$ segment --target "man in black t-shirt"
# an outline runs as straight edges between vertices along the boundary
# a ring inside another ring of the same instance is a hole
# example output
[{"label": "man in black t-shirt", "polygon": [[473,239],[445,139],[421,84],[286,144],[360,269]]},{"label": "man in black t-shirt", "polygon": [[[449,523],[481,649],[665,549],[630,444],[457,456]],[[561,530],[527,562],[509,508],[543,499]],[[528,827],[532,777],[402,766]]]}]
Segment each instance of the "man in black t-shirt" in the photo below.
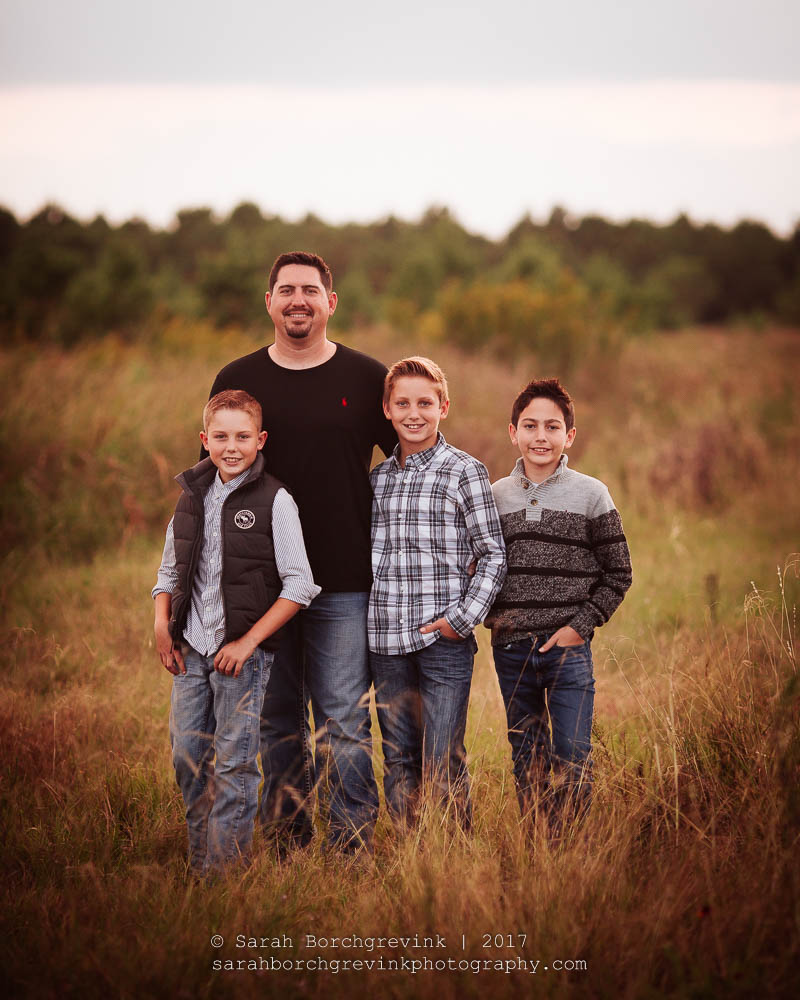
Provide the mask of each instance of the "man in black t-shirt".
[{"label": "man in black t-shirt", "polygon": [[288,487],[297,503],[311,569],[322,593],[291,622],[275,660],[262,711],[261,750],[265,779],[260,812],[261,822],[275,832],[281,844],[305,844],[311,839],[310,793],[314,784],[314,762],[309,748],[307,705],[310,696],[316,730],[317,770],[327,773],[330,795],[330,843],[347,851],[370,843],[379,802],[372,765],[369,705],[370,678],[366,639],[366,614],[371,583],[369,466],[375,444],[388,456],[396,443],[395,432],[381,410],[385,367],[374,359],[327,339],[327,323],[337,304],[331,273],[323,259],[314,254],[295,252],[280,255],[271,269],[266,305],[275,328],[275,342],[224,367],[216,377],[210,394],[229,388],[244,389],[257,399],[263,408],[263,427],[268,433],[264,454],[268,471]]}]

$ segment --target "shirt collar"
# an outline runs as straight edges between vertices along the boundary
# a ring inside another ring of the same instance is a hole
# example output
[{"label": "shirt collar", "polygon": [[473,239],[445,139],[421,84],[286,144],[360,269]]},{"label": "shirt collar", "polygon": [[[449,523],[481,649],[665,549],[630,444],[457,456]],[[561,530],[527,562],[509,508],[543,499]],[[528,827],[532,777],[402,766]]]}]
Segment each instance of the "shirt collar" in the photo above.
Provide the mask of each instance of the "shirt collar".
[{"label": "shirt collar", "polygon": [[[441,431],[437,431],[437,442],[428,449],[409,455],[406,459],[405,468],[421,470],[428,466],[442,448],[446,446],[446,441]],[[398,443],[393,451],[392,456],[396,470],[404,471],[400,464],[399,458],[400,454],[400,446]]]},{"label": "shirt collar", "polygon": [[541,483],[535,483],[528,478],[526,474],[523,459],[520,457],[517,461],[512,472],[512,476],[517,477],[520,481],[521,486],[525,489],[531,487],[536,488],[552,481],[558,480],[563,474],[567,467],[568,461],[568,457],[566,453],[562,453],[556,470],[545,480]]},{"label": "shirt collar", "polygon": [[251,471],[251,468],[249,467],[233,479],[224,484],[221,479],[218,468],[213,481],[212,487],[216,496],[227,496],[241,484]]}]

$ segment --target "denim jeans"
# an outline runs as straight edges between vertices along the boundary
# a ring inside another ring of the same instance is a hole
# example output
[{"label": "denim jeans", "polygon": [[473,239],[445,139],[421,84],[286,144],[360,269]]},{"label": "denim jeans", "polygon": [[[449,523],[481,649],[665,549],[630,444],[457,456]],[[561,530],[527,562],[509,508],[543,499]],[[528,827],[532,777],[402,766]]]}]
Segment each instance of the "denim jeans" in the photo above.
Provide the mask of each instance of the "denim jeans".
[{"label": "denim jeans", "polygon": [[260,710],[273,656],[259,647],[243,665],[239,678],[216,672],[213,666],[214,655],[202,655],[184,642],[183,647],[186,673],[173,677],[170,719],[170,735],[175,773],[185,803],[189,846],[189,864],[197,872],[214,869],[249,855],[261,777],[257,764]]},{"label": "denim jeans", "polygon": [[[260,810],[260,822],[281,841],[304,845],[312,836],[311,793],[315,784],[315,770],[327,785],[329,797],[329,843],[348,851],[370,843],[379,805],[372,761],[371,728],[368,697],[371,684],[366,641],[366,617],[369,593],[322,592],[287,624],[275,661],[262,709],[261,752],[265,781]],[[317,755],[316,768],[309,746],[308,702],[310,698],[315,723]]]},{"label": "denim jeans", "polygon": [[591,743],[594,696],[594,683],[590,641],[574,646],[553,646],[543,654],[536,650],[548,640],[546,636],[529,638],[493,648],[495,665],[506,711],[516,787],[522,814],[529,817],[539,804],[556,832],[567,819],[584,813],[590,805],[592,778]]},{"label": "denim jeans", "polygon": [[477,646],[473,635],[461,642],[442,637],[419,651],[400,655],[370,654],[384,755],[384,789],[387,806],[394,821],[404,829],[413,822],[421,795],[429,785],[435,797],[446,805],[452,796],[457,818],[466,829],[471,825],[471,808],[464,738],[474,658]]}]

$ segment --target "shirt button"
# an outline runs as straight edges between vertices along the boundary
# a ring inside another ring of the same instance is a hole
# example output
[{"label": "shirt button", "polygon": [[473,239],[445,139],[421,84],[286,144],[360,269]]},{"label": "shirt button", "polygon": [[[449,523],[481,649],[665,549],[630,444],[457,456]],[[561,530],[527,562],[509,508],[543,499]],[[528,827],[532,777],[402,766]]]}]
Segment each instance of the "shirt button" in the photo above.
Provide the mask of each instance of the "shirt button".
[{"label": "shirt button", "polygon": [[536,505],[538,504],[538,500],[534,499],[533,498],[530,502],[530,504],[535,506]]}]

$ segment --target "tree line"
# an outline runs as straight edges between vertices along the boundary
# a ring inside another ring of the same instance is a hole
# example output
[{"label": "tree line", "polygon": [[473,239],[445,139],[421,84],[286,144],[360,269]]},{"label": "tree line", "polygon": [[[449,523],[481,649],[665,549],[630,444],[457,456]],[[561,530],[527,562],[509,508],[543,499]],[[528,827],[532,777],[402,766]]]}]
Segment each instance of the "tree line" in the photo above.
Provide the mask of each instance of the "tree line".
[{"label": "tree line", "polygon": [[644,331],[701,324],[778,322],[800,326],[800,224],[789,237],[779,237],[761,222],[743,221],[731,228],[695,223],[683,214],[664,226],[640,219],[617,224],[597,216],[575,218],[559,207],[542,223],[525,216],[499,241],[470,233],[444,208],[432,208],[416,223],[390,217],[368,224],[331,225],[312,215],[294,223],[262,212],[254,203],[242,203],[223,219],[205,207],[179,211],[171,227],[159,230],[136,218],[113,227],[102,216],[81,223],[56,205],[48,205],[25,222],[0,207],[0,328],[4,341],[46,341],[67,345],[113,330],[131,337],[147,325],[178,317],[246,327],[264,322],[263,296],[269,263],[285,249],[314,249],[332,265],[340,300],[335,320],[340,328],[383,321],[402,329],[420,329],[470,349],[491,341],[500,352],[514,353],[533,337],[561,354],[563,364],[589,335],[599,344]]}]

